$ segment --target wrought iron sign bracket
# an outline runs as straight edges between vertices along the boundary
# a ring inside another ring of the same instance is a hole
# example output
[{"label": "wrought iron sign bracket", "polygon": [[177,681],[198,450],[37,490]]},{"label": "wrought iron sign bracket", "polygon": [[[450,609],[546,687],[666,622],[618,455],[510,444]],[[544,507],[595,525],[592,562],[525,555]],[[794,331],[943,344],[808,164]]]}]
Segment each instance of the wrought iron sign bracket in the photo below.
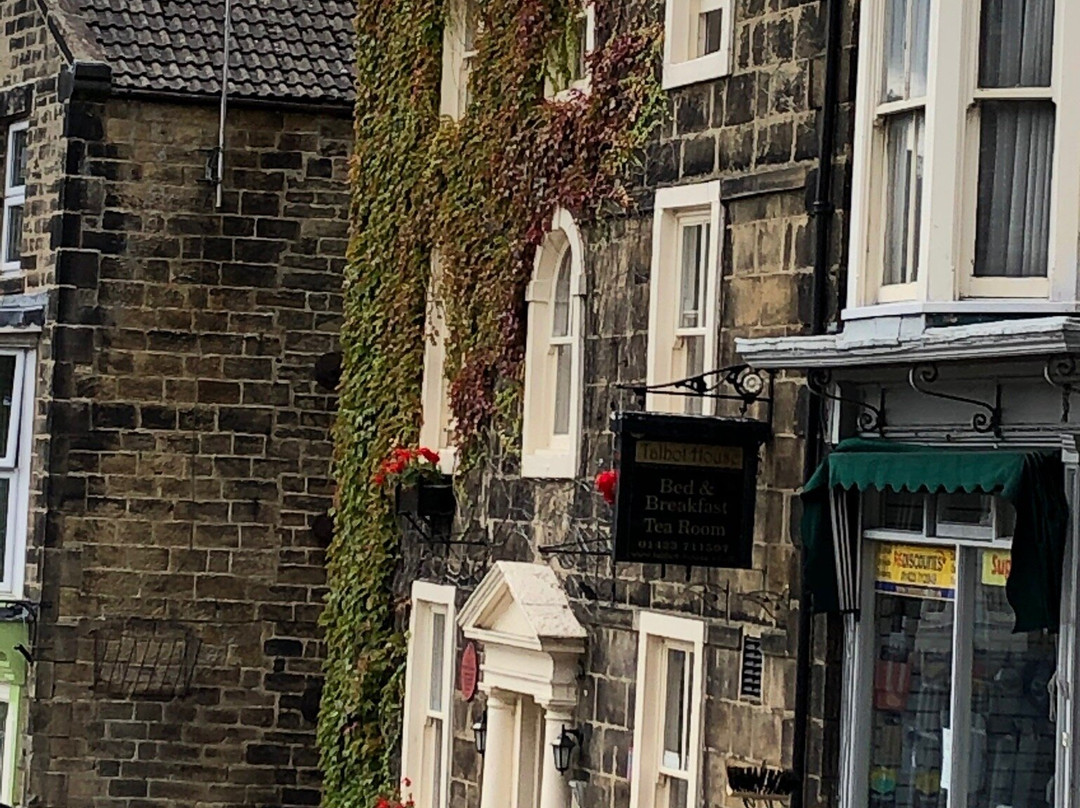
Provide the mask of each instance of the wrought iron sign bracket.
[{"label": "wrought iron sign bracket", "polygon": [[992,434],[998,438],[1002,438],[1002,394],[1000,382],[995,385],[995,399],[993,404],[980,400],[934,390],[929,387],[939,379],[939,372],[935,363],[927,363],[914,366],[910,369],[908,379],[912,389],[924,395],[971,405],[980,409],[971,418],[972,429],[978,434]]},{"label": "wrought iron sign bracket", "polygon": [[1044,377],[1049,384],[1061,390],[1062,399],[1061,404],[1061,423],[1067,423],[1069,419],[1071,410],[1071,397],[1076,388],[1076,384],[1080,381],[1080,369],[1074,356],[1070,354],[1048,357],[1044,369]]},{"label": "wrought iron sign bracket", "polygon": [[832,391],[832,373],[826,369],[814,369],[809,372],[807,379],[807,385],[810,393],[826,400],[854,405],[859,411],[857,418],[857,427],[860,432],[876,432],[879,436],[884,437],[886,422],[886,415],[885,388],[881,387],[879,404],[875,406],[861,399],[844,396]]},{"label": "wrought iron sign bracket", "polygon": [[724,401],[739,402],[741,415],[745,416],[751,406],[759,404],[765,405],[766,413],[765,421],[771,429],[773,421],[774,389],[775,371],[752,368],[744,363],[727,367],[672,382],[651,385],[637,384],[615,384],[617,389],[626,390],[634,394],[641,409],[645,409],[648,393]]}]

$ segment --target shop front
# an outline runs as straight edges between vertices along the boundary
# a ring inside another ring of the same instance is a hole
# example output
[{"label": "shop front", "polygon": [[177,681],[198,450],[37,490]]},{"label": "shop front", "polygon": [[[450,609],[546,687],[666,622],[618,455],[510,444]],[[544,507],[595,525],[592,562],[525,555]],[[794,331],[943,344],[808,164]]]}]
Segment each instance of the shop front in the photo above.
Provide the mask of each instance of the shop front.
[{"label": "shop front", "polygon": [[1061,318],[926,329],[914,339],[853,340],[842,335],[742,342],[741,353],[757,368],[807,370],[810,392],[822,400],[830,452],[803,489],[804,586],[811,591],[814,611],[843,615],[843,645],[838,805],[853,808],[1064,808],[1080,804],[1076,747],[1077,587],[1076,519],[1079,422],[1071,410],[1075,365],[1071,359],[1071,327]]}]

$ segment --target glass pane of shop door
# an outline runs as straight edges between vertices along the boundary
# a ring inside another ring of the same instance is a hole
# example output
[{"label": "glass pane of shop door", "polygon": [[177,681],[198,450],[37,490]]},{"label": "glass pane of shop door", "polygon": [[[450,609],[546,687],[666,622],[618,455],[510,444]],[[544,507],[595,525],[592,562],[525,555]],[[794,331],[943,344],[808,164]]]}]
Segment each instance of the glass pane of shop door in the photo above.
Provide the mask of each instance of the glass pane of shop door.
[{"label": "glass pane of shop door", "polygon": [[976,596],[971,701],[970,763],[968,767],[968,808],[1007,806],[1014,808],[1048,808],[1053,802],[1052,788],[1055,765],[1055,729],[1051,716],[1051,694],[1048,688],[1056,667],[1056,638],[1039,632],[1013,634],[1015,616],[1007,601],[1005,586],[1009,565],[1009,553],[998,550],[980,550]]},{"label": "glass pane of shop door", "polygon": [[[951,720],[952,645],[955,610],[955,551],[944,548],[923,548],[884,544],[878,547],[874,617],[873,688],[869,782],[869,805],[873,808],[948,808],[947,790],[941,781],[946,752],[943,746]],[[911,570],[927,571],[939,567],[936,571],[912,585],[909,580]]]}]

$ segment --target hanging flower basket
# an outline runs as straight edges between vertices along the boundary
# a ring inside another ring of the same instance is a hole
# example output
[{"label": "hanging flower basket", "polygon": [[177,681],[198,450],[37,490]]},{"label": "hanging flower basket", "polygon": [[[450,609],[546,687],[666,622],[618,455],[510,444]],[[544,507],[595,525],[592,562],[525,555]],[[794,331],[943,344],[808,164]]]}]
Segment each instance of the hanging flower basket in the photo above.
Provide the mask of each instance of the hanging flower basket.
[{"label": "hanging flower basket", "polygon": [[396,513],[403,516],[410,515],[427,519],[452,517],[456,509],[456,503],[451,476],[445,475],[436,480],[423,478],[410,483],[400,483],[395,488],[395,501]]},{"label": "hanging flower basket", "polygon": [[454,517],[456,505],[451,476],[441,473],[438,453],[424,447],[414,448],[396,447],[382,463],[372,479],[374,485],[384,488],[392,487],[394,494],[395,512],[400,516],[428,519],[442,519]]}]

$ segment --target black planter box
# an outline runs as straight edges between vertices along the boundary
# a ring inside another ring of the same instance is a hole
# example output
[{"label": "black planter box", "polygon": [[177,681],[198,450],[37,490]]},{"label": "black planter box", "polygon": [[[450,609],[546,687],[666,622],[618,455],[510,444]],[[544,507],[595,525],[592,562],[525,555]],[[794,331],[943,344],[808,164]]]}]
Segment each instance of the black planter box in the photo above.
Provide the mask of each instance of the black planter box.
[{"label": "black planter box", "polygon": [[456,502],[451,477],[447,476],[440,481],[421,480],[411,485],[397,485],[395,492],[396,513],[400,515],[409,515],[425,518],[452,517],[456,510]]}]

